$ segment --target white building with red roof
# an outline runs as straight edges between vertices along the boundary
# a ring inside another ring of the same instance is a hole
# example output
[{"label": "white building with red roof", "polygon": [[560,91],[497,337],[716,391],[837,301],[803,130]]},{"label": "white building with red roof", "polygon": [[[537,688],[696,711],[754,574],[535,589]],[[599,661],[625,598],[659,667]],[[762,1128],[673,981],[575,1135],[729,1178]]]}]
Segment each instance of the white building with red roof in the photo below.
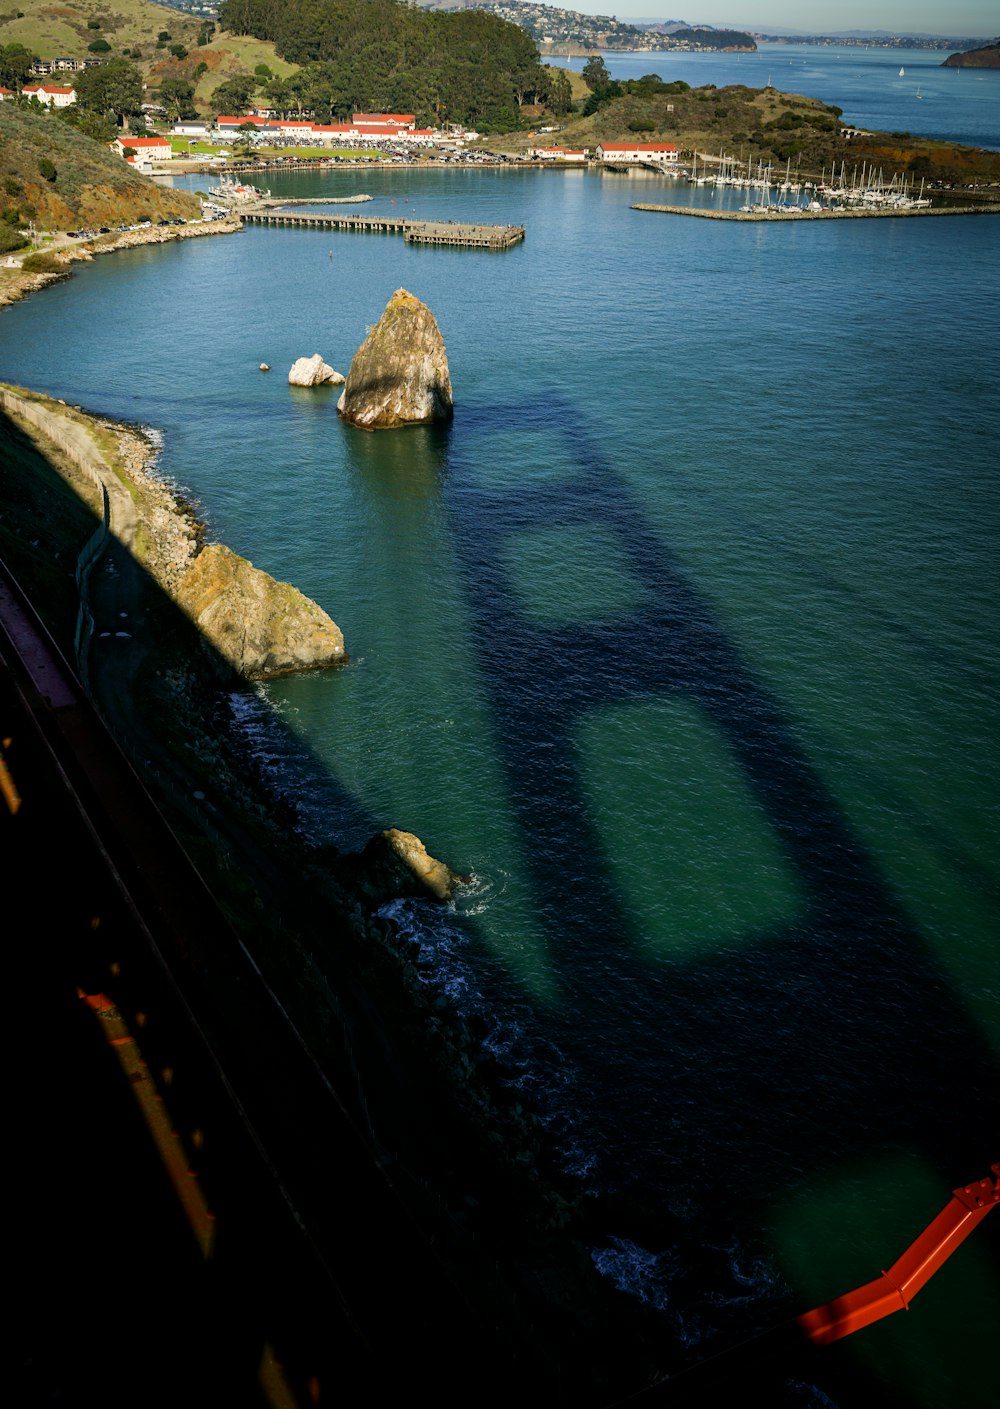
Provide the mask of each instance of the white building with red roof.
[{"label": "white building with red roof", "polygon": [[569,149],[562,147],[552,147],[540,148],[528,148],[528,155],[544,160],[577,163],[584,163],[587,159],[587,152],[583,149]]},{"label": "white building with red roof", "polygon": [[602,143],[596,147],[596,154],[599,160],[617,163],[651,161],[674,164],[680,160],[680,150],[675,144],[657,143]]},{"label": "white building with red roof", "polygon": [[34,98],[45,106],[60,108],[74,104],[77,100],[75,89],[67,86],[37,83],[23,86],[22,92],[25,97]]},{"label": "white building with red roof", "polygon": [[415,115],[409,114],[375,114],[353,113],[353,121],[356,126],[360,125],[383,128],[387,135],[392,135],[406,129],[413,129],[416,125]]},{"label": "white building with red roof", "polygon": [[155,161],[170,161],[172,157],[171,143],[165,137],[138,137],[126,135],[115,139],[112,146],[124,157],[126,148],[132,148],[134,156],[126,157],[127,161],[134,164]]}]

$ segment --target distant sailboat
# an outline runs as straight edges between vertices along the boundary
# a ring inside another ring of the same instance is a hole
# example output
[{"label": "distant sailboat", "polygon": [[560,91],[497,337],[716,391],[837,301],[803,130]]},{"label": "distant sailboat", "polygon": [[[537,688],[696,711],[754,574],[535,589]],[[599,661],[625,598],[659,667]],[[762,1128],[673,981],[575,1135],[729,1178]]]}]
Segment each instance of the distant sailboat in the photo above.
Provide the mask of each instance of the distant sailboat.
[{"label": "distant sailboat", "polygon": [[904,67],[901,67],[899,71],[899,77],[904,77],[905,75],[905,71]]}]

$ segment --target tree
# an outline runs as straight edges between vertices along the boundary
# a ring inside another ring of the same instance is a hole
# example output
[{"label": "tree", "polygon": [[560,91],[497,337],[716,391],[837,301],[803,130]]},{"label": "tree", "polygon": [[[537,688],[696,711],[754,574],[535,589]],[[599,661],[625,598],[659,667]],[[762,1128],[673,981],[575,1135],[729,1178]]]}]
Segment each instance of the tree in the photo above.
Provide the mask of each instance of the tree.
[{"label": "tree", "polygon": [[51,183],[57,179],[57,170],[51,160],[43,157],[39,160],[38,167],[40,173],[45,180]]},{"label": "tree", "polygon": [[167,78],[162,81],[159,88],[159,100],[169,115],[177,119],[197,117],[197,111],[194,105],[194,85],[187,80],[176,78]]},{"label": "tree", "polygon": [[104,38],[99,38],[91,42],[87,47],[89,52],[96,54],[110,52],[112,47],[110,43]]},{"label": "tree", "polygon": [[30,75],[33,64],[37,56],[29,49],[18,43],[12,43],[0,48],[0,85],[14,89],[19,89]]},{"label": "tree", "polygon": [[107,143],[114,139],[117,129],[115,121],[102,113],[85,109],[77,103],[56,110],[59,119],[96,141]]},{"label": "tree", "polygon": [[237,129],[238,140],[234,149],[234,154],[247,159],[253,156],[255,148],[256,128],[254,124],[248,122],[240,125]]},{"label": "tree", "polygon": [[103,65],[83,72],[76,76],[77,104],[85,110],[105,114],[121,126],[129,116],[141,114],[143,97],[143,80],[140,71],[130,62],[122,58],[116,58]]},{"label": "tree", "polygon": [[182,60],[187,57],[188,51],[184,45],[180,43],[170,44],[169,53],[178,60]]},{"label": "tree", "polygon": [[589,89],[593,92],[610,84],[611,78],[603,58],[599,55],[594,55],[587,59],[582,71],[582,76]]},{"label": "tree", "polygon": [[217,114],[243,114],[250,106],[256,86],[256,81],[251,75],[243,74],[226,80],[212,92],[211,104]]},{"label": "tree", "polygon": [[571,80],[562,68],[552,67],[547,70],[547,104],[555,114],[561,116],[570,112],[573,104]]}]

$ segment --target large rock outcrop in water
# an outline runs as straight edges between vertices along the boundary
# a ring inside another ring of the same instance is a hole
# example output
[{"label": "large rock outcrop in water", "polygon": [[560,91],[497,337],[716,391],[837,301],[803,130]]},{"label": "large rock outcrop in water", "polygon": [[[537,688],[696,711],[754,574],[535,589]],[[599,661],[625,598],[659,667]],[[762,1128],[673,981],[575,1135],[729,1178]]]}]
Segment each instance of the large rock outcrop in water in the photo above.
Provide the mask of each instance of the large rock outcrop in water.
[{"label": "large rock outcrop in water", "polygon": [[277,581],[221,544],[207,545],[184,574],[175,599],[219,653],[249,679],[264,679],[345,662],[346,656],[342,632],[322,608],[289,584]]},{"label": "large rock outcrop in water", "polygon": [[337,410],[351,423],[367,429],[393,428],[449,418],[453,411],[452,389],[444,342],[433,313],[418,299],[401,287],[394,292],[380,319],[354,357]]}]

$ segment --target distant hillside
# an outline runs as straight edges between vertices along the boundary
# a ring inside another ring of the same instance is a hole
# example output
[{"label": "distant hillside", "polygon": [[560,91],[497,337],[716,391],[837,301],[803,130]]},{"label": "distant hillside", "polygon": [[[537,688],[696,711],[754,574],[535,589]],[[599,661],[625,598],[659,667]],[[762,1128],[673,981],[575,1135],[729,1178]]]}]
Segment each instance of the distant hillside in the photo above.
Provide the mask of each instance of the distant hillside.
[{"label": "distant hillside", "polygon": [[[70,0],[64,4],[54,4],[49,0],[20,0],[8,11],[0,13],[0,45],[21,44],[41,58],[127,57],[143,73],[153,99],[155,90],[164,79],[183,79],[193,84],[197,103],[206,105],[214,88],[225,79],[252,72],[263,63],[276,77],[288,77],[298,67],[279,58],[272,44],[253,37],[227,34],[211,21],[150,0]],[[103,40],[111,48],[96,54],[90,51],[91,44]],[[160,34],[169,34],[169,39],[160,41]]]},{"label": "distant hillside", "polygon": [[51,112],[35,113],[4,101],[0,106],[0,220],[8,209],[16,211],[25,224],[31,219],[42,229],[68,229],[125,223],[147,218],[152,220],[199,215],[199,198],[159,185],[135,172],[104,144],[85,136]]},{"label": "distant hillside", "polygon": [[837,162],[851,167],[867,161],[891,171],[905,170],[914,176],[963,184],[974,182],[983,185],[1000,181],[1000,153],[898,133],[867,133],[849,140],[840,136],[841,109],[805,96],[742,86],[689,88],[687,84],[646,78],[618,84],[619,95],[600,101],[595,111],[563,120],[557,141],[567,147],[594,147],[601,141],[663,141],[675,144],[684,152],[717,156],[721,151],[743,162],[768,162],[817,175]]},{"label": "distant hillside", "polygon": [[589,14],[532,0],[418,0],[423,7],[434,10],[461,8],[482,10],[514,23],[526,31],[545,54],[575,50],[628,51],[650,49],[658,51],[725,50],[753,51],[757,47],[751,35],[744,32],[705,25],[691,26],[681,21],[665,23],[632,23],[611,15]]},{"label": "distant hillside", "polygon": [[1000,39],[989,45],[966,51],[954,53],[943,62],[942,66],[978,68],[1000,68]]},{"label": "distant hillside", "polygon": [[145,0],[69,0],[55,5],[48,0],[9,0],[10,9],[0,15],[0,45],[22,44],[42,58],[68,57],[73,58],[102,57],[89,51],[89,45],[103,40],[112,47],[106,56],[121,55],[124,50],[139,50],[140,60],[149,63],[154,62],[158,33],[169,32],[171,40],[193,50],[202,27],[201,20],[174,9]]}]

